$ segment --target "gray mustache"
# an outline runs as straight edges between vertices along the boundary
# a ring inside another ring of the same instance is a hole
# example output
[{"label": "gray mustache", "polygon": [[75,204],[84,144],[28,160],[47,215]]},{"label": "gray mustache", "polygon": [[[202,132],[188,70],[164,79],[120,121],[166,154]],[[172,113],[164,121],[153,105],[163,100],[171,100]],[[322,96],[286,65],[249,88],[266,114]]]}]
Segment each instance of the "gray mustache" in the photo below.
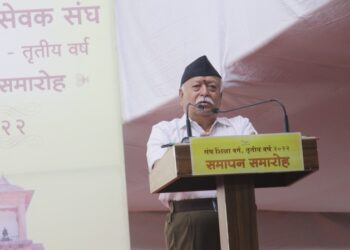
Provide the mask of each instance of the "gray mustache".
[{"label": "gray mustache", "polygon": [[213,104],[214,104],[214,102],[212,98],[211,97],[207,97],[199,96],[198,98],[197,96],[196,103],[197,104],[201,102],[207,102]]}]

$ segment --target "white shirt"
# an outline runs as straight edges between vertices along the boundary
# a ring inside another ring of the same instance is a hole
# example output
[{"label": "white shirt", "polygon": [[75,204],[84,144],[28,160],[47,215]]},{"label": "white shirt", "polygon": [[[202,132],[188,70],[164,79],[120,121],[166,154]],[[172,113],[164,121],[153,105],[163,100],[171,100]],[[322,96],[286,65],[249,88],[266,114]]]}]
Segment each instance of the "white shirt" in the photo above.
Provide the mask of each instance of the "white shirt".
[{"label": "white shirt", "polygon": [[[180,143],[183,138],[187,136],[186,121],[185,114],[180,118],[176,118],[170,121],[163,121],[153,126],[147,145],[147,159],[149,171],[152,169],[154,163],[164,155],[168,148],[161,148],[161,146],[170,143]],[[216,136],[239,135],[249,135],[257,133],[253,126],[248,119],[241,116],[237,116],[232,118],[218,117],[210,129],[209,133],[206,133],[195,121],[191,121],[192,134],[194,137],[205,136]],[[159,199],[167,208],[169,200],[182,200],[187,199],[210,198],[216,197],[216,190],[211,190],[209,191],[196,191],[184,192],[162,193],[160,194]]]}]

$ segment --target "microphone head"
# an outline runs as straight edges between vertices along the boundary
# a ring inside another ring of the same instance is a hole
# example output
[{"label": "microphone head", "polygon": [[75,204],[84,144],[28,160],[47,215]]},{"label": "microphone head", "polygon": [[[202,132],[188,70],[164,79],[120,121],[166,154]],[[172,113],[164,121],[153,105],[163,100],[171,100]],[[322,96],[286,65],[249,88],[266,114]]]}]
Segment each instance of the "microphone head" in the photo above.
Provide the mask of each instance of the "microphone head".
[{"label": "microphone head", "polygon": [[[186,113],[188,116],[189,106],[192,106],[196,108],[198,110],[196,111],[203,112],[205,111],[205,105],[204,105],[200,102],[196,104],[188,103],[186,109]],[[219,108],[213,108],[209,111],[208,112],[216,113],[220,113],[220,112]]]},{"label": "microphone head", "polygon": [[220,112],[219,108],[213,108],[211,111],[214,113],[219,113]]},{"label": "microphone head", "polygon": [[[197,109],[202,112],[204,112],[205,108],[205,106],[203,104],[199,103],[200,104],[196,104]],[[209,111],[207,112],[211,112],[215,114],[217,113],[221,113],[220,112],[219,108],[215,107],[216,108],[213,108]]]}]

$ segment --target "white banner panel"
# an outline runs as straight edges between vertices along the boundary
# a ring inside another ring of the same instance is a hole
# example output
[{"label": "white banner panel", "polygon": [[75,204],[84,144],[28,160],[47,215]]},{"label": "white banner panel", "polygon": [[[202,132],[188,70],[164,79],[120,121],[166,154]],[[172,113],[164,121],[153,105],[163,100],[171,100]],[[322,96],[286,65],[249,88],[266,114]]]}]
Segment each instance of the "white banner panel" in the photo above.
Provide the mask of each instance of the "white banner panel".
[{"label": "white banner panel", "polygon": [[24,1],[15,0],[11,1],[0,1],[0,133],[0,174],[4,174],[10,183],[35,191],[27,212],[27,236],[29,240],[42,243],[45,249],[55,250],[84,249],[129,249],[129,240],[122,140],[120,118],[119,87],[115,47],[114,4],[112,0],[75,1],[69,0],[52,1],[34,0]]}]

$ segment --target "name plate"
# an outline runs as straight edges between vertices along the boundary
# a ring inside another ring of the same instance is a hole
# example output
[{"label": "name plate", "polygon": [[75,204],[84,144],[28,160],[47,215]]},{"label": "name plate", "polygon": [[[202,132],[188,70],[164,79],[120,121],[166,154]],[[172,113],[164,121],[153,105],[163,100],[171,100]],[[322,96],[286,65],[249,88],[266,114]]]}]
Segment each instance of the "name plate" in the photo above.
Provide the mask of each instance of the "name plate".
[{"label": "name plate", "polygon": [[279,134],[266,134],[238,136],[212,137],[194,137],[190,138],[190,143],[192,167],[192,174],[195,175],[227,174],[280,172],[303,171],[304,169],[301,135],[300,133],[283,133]]}]

